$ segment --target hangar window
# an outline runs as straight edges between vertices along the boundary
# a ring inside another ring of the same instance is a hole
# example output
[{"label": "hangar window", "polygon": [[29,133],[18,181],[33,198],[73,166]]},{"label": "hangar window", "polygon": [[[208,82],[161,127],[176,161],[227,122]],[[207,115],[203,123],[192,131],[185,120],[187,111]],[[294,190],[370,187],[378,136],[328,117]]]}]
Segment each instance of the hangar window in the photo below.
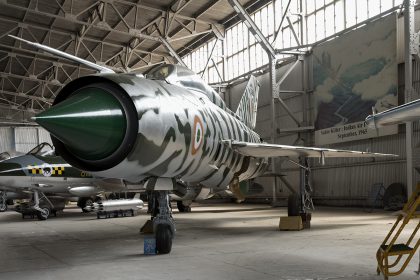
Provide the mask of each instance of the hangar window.
[{"label": "hangar window", "polygon": [[[274,0],[250,15],[261,31],[277,49],[282,49],[297,46],[295,35],[300,39],[303,31],[304,44],[314,43],[401,4],[404,0],[305,0],[299,1],[279,0]],[[213,39],[183,57],[184,63],[210,84],[217,84],[223,82],[229,82],[243,75],[264,67],[268,62],[268,57],[265,51],[248,30],[244,23],[240,22],[225,29],[225,37],[224,41]],[[281,19],[287,9],[290,21],[285,18],[280,28]],[[303,13],[303,24],[301,17],[296,15]]]}]

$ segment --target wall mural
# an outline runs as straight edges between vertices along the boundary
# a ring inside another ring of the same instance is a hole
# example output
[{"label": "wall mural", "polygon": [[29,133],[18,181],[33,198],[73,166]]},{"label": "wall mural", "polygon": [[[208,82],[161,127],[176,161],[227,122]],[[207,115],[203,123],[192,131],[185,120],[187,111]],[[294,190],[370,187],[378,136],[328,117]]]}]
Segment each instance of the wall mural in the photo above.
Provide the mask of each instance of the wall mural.
[{"label": "wall mural", "polygon": [[315,127],[316,131],[315,140],[317,145],[343,142],[393,134],[397,133],[397,126],[388,127],[384,129],[370,129],[365,125],[364,120],[372,111],[373,106],[378,113],[397,105],[398,101],[397,94],[396,30],[396,14],[392,15],[374,22],[314,48],[313,53],[313,68],[314,94],[316,102],[315,110]]}]

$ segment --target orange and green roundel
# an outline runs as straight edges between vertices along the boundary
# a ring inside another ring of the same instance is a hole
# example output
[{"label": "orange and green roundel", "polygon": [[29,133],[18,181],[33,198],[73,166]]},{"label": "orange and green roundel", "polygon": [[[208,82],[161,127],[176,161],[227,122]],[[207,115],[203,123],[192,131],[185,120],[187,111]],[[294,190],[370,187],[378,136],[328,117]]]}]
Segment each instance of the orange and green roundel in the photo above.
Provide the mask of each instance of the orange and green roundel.
[{"label": "orange and green roundel", "polygon": [[204,137],[204,130],[202,122],[198,116],[195,116],[194,118],[193,133],[192,138],[193,142],[192,149],[192,155],[195,155],[197,152],[201,147]]}]

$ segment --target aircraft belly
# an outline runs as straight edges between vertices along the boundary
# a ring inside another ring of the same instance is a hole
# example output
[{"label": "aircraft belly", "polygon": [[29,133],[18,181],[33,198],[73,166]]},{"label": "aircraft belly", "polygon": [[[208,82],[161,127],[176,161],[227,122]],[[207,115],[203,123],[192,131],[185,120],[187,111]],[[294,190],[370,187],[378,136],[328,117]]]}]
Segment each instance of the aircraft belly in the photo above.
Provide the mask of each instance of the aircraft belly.
[{"label": "aircraft belly", "polygon": [[32,178],[28,176],[1,176],[0,179],[0,185],[2,186],[16,188],[27,188],[31,187],[32,183]]}]

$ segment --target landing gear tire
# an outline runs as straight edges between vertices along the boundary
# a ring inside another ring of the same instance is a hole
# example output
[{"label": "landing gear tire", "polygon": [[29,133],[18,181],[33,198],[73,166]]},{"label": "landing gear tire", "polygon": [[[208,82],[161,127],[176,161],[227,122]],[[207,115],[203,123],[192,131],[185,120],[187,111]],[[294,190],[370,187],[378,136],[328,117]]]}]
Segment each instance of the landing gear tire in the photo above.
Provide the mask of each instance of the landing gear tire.
[{"label": "landing gear tire", "polygon": [[158,226],[157,224],[156,235],[156,249],[158,254],[167,254],[171,252],[172,244],[172,240],[173,238],[170,226],[165,224],[159,224]]},{"label": "landing gear tire", "polygon": [[298,194],[290,194],[288,198],[288,216],[299,216],[300,212],[300,198]]},{"label": "landing gear tire", "polygon": [[6,193],[2,191],[0,193],[0,212],[4,212],[7,211],[8,207],[7,204],[7,200]]},{"label": "landing gear tire", "polygon": [[90,210],[86,210],[85,207],[88,206],[93,206],[94,201],[93,200],[92,198],[80,198],[77,204],[78,204],[78,205],[81,209],[83,213],[87,213],[92,211]]},{"label": "landing gear tire", "polygon": [[5,202],[5,204],[0,203],[0,212],[4,212],[8,210],[8,206]]},{"label": "landing gear tire", "polygon": [[183,203],[183,201],[177,201],[177,207],[179,211],[180,212],[182,213],[191,212],[191,208],[188,204],[188,206],[185,206]]},{"label": "landing gear tire", "polygon": [[49,208],[47,207],[41,207],[42,211],[37,211],[37,214],[38,220],[47,220],[51,212]]},{"label": "landing gear tire", "polygon": [[152,195],[150,200],[151,204],[152,215],[151,220],[153,224],[153,232],[155,233],[156,243],[156,250],[158,254],[166,254],[170,253],[172,246],[172,240],[175,234],[175,227],[174,222],[172,216],[172,209],[171,209],[169,193],[168,191],[153,191]]}]

